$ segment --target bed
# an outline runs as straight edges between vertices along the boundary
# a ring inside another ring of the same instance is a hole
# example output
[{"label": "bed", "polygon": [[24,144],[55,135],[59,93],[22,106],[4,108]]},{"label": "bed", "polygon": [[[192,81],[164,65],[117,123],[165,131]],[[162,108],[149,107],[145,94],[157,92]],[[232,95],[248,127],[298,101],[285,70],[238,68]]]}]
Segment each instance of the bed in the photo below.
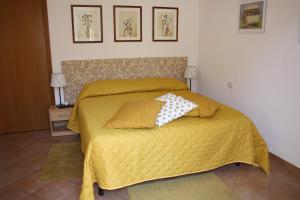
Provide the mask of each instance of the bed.
[{"label": "bed", "polygon": [[80,199],[94,199],[93,183],[97,183],[101,188],[111,190],[124,187],[146,181],[206,171],[228,164],[239,162],[261,167],[268,174],[270,169],[269,164],[268,149],[265,142],[258,132],[254,124],[244,115],[238,111],[221,104],[216,114],[210,118],[192,117],[183,117],[159,128],[147,129],[106,129],[102,127],[112,116],[124,102],[155,98],[167,93],[190,95],[188,89],[172,79],[163,79],[114,80],[110,80],[87,84],[79,95],[69,122],[69,128],[80,133],[82,150],[85,155],[83,181]]}]

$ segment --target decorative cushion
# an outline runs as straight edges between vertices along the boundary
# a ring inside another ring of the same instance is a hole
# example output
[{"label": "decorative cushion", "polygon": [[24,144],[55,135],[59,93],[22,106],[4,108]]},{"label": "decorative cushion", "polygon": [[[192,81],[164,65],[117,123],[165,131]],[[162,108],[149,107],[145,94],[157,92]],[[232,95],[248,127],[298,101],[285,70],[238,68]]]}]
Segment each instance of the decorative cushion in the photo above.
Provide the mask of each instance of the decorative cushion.
[{"label": "decorative cushion", "polygon": [[171,93],[168,93],[164,95],[157,98],[156,100],[162,101],[167,103],[162,107],[162,108],[158,115],[157,120],[156,118],[156,123],[159,127],[164,125],[183,116],[190,111],[197,107],[197,104],[194,103],[183,98],[184,97],[177,96]]},{"label": "decorative cushion", "polygon": [[127,102],[123,104],[110,120],[105,123],[104,128],[152,128],[156,127],[156,119],[162,107],[164,106],[165,102],[158,101],[151,99],[149,100],[145,100],[133,102]]},{"label": "decorative cushion", "polygon": [[220,104],[206,97],[196,93],[194,93],[187,91],[174,91],[174,94],[182,97],[188,100],[193,102],[199,106],[188,113],[184,115],[190,117],[199,117],[203,118],[210,117],[216,114],[220,107]]}]

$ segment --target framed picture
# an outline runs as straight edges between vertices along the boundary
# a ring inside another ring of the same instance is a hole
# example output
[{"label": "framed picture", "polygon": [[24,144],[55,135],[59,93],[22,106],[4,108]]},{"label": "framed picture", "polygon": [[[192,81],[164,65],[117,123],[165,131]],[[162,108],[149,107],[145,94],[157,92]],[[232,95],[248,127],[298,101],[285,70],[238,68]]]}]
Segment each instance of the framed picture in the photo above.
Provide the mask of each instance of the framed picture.
[{"label": "framed picture", "polygon": [[266,0],[240,0],[239,7],[239,32],[242,33],[264,33],[265,29],[266,8]]},{"label": "framed picture", "polygon": [[153,7],[153,41],[178,41],[178,14],[179,10],[178,8],[170,7]]},{"label": "framed picture", "polygon": [[140,6],[117,6],[117,5],[113,7],[114,21],[114,41],[117,42],[137,42],[137,41],[141,42],[142,40],[142,7]]},{"label": "framed picture", "polygon": [[102,10],[102,6],[94,5],[71,5],[72,25],[73,39],[73,43],[98,43],[103,42],[103,29]]}]

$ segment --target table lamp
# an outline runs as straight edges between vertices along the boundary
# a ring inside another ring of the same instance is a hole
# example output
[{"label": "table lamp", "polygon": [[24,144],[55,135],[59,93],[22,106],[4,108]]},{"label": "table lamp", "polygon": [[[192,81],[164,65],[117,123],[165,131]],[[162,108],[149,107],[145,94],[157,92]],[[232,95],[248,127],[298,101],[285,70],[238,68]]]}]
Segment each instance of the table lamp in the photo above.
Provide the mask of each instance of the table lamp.
[{"label": "table lamp", "polygon": [[62,73],[56,73],[52,74],[51,82],[51,86],[55,88],[59,88],[59,96],[60,104],[56,106],[58,107],[61,108],[59,107],[64,107],[61,100],[61,87],[63,87],[67,85],[67,82],[64,74]]},{"label": "table lamp", "polygon": [[197,77],[197,68],[195,67],[190,66],[186,67],[184,75],[184,78],[189,79],[190,89],[191,91],[191,81],[192,79]]}]

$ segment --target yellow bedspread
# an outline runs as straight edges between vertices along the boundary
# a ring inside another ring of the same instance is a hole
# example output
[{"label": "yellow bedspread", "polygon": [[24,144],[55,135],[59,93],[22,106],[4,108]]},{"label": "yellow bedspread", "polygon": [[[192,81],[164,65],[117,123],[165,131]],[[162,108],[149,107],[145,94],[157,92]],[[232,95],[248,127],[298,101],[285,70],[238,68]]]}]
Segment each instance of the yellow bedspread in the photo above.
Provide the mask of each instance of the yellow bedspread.
[{"label": "yellow bedspread", "polygon": [[102,189],[116,189],[144,181],[187,174],[210,170],[230,163],[241,162],[259,166],[267,173],[269,173],[269,162],[267,146],[254,125],[248,118],[241,113],[226,106],[222,105],[217,113],[212,118],[188,117],[183,117],[160,128],[148,129],[104,129],[103,126],[112,116],[124,102],[133,101],[157,97],[163,94],[177,90],[177,94],[188,92],[185,87],[167,87],[168,91],[164,89],[150,86],[144,93],[142,88],[129,92],[116,92],[116,94],[97,92],[93,95],[83,95],[79,97],[69,124],[69,128],[80,131],[82,148],[85,155],[83,181],[80,199],[86,200],[93,199],[93,183],[97,182]]}]

